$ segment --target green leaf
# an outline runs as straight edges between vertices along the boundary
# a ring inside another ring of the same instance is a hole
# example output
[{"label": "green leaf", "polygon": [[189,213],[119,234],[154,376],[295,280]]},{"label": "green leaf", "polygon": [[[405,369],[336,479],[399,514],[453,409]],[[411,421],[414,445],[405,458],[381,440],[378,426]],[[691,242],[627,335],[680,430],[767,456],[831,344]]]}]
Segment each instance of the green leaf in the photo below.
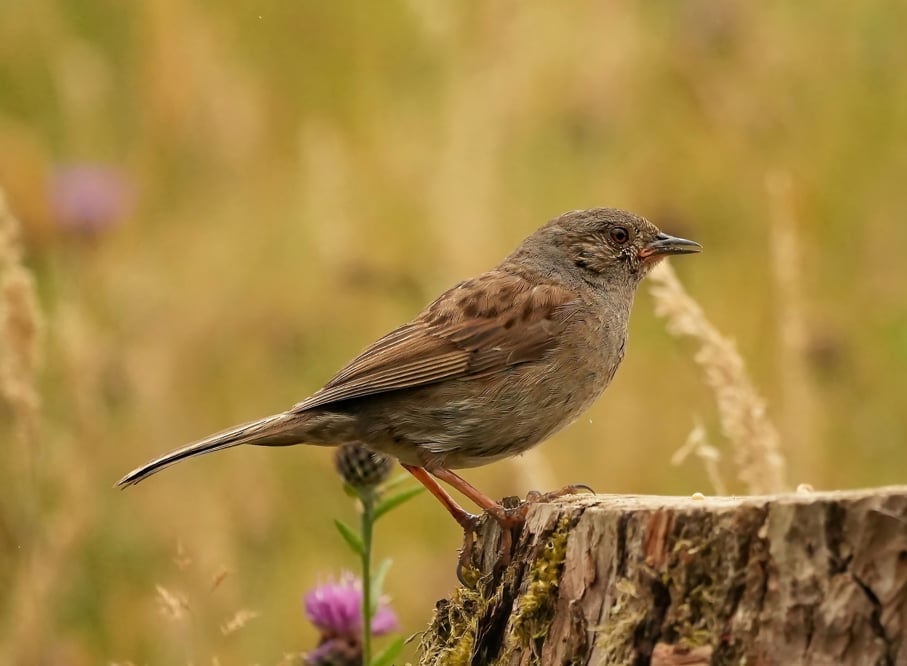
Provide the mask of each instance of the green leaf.
[{"label": "green leaf", "polygon": [[372,606],[371,613],[373,617],[376,612],[379,600],[382,593],[383,585],[392,562],[389,558],[385,558],[375,567],[371,575],[371,602]]},{"label": "green leaf", "polygon": [[425,488],[421,486],[415,487],[403,490],[396,494],[382,499],[374,509],[373,518],[376,521],[389,511],[399,506],[405,502],[421,493]]},{"label": "green leaf", "polygon": [[361,538],[349,525],[338,519],[334,519],[334,523],[338,531],[344,540],[355,553],[361,557],[364,555],[364,545]]},{"label": "green leaf", "polygon": [[391,642],[376,656],[371,660],[371,666],[391,666],[401,653],[404,647],[405,642],[403,637],[397,637]]}]

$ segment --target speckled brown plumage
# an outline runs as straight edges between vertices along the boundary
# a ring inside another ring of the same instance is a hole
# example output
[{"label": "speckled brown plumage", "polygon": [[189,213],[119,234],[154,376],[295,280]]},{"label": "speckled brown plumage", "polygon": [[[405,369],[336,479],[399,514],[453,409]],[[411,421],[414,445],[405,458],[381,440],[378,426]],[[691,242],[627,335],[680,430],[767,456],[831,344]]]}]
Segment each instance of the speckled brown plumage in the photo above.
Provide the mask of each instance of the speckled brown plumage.
[{"label": "speckled brown plumage", "polygon": [[[697,243],[667,236],[645,219],[624,211],[603,208],[566,213],[540,228],[494,269],[458,284],[442,294],[411,321],[373,343],[311,396],[287,411],[219,433],[154,460],[124,477],[118,485],[131,485],[180,460],[241,444],[277,446],[304,443],[329,446],[357,440],[380,452],[395,456],[410,470],[425,470],[455,486],[488,510],[496,505],[449,470],[481,465],[528,450],[576,418],[606,389],[623,357],[631,305],[639,282],[658,257],[699,251]],[[413,473],[464,522],[462,511],[426,473]]]}]

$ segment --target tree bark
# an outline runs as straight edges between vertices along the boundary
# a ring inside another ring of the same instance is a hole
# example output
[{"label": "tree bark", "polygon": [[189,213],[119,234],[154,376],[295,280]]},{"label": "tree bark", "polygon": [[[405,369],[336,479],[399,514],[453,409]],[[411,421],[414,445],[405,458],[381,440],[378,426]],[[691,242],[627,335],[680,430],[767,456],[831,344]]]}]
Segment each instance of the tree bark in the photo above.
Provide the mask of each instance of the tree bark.
[{"label": "tree bark", "polygon": [[435,615],[422,640],[422,664],[651,664],[655,666],[725,664],[770,665],[862,665],[907,666],[907,486],[860,491],[803,493],[762,497],[661,497],[578,495],[529,506],[526,523],[511,535],[510,549],[498,524],[486,517],[472,543],[466,543],[461,577],[472,582],[437,604]]}]

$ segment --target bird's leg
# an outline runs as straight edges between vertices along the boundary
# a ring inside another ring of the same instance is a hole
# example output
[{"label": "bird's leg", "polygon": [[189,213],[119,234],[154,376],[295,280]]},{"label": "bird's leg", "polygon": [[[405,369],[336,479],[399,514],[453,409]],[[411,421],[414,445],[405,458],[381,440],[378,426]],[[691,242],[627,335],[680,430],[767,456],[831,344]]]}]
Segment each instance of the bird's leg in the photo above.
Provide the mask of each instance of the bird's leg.
[{"label": "bird's leg", "polygon": [[458,580],[465,586],[470,587],[474,586],[466,578],[463,573],[468,561],[475,538],[475,534],[478,523],[478,516],[471,514],[461,507],[444,489],[432,475],[427,472],[424,468],[401,463],[401,465],[438,499],[464,530],[464,543],[461,550],[456,571]]},{"label": "bird's leg", "polygon": [[453,487],[470,499],[486,511],[503,527],[508,529],[523,522],[526,513],[520,506],[516,509],[509,510],[493,500],[463,478],[449,469],[439,467],[430,470],[431,474]]},{"label": "bird's leg", "polygon": [[439,467],[428,470],[424,468],[401,463],[401,465],[426,487],[445,507],[458,523],[467,531],[476,529],[478,517],[462,508],[433,477],[442,480],[456,489],[486,511],[504,528],[511,528],[523,522],[527,508],[526,504],[547,501],[566,495],[573,494],[585,491],[594,492],[590,487],[584,484],[578,484],[567,486],[559,490],[546,493],[530,490],[525,501],[521,506],[511,509],[506,508],[486,495],[462,477],[447,468]]},{"label": "bird's leg", "polygon": [[473,533],[477,525],[478,517],[462,508],[444,489],[430,473],[424,468],[400,463],[403,467],[419,481],[430,493],[435,496],[468,534]]},{"label": "bird's leg", "polygon": [[[449,469],[439,467],[430,470],[431,474],[455,488],[480,506],[497,521],[501,528],[501,539],[499,547],[498,565],[504,567],[509,565],[514,537],[513,530],[524,523],[529,504],[524,503],[514,509],[508,509],[490,498],[464,479]],[[465,583],[460,573],[466,553],[465,546],[458,569],[458,578]]]}]

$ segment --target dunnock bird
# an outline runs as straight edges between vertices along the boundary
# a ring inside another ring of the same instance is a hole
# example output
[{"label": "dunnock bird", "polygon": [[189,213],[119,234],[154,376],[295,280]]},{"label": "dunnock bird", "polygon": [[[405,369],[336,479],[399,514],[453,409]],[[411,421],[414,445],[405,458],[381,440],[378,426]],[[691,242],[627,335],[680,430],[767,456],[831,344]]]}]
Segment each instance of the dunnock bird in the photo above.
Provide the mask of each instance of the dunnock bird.
[{"label": "dunnock bird", "polygon": [[662,233],[649,221],[626,211],[600,208],[565,213],[538,229],[494,269],[449,288],[411,321],[376,341],[311,396],[286,411],[211,436],[166,454],[127,474],[117,485],[129,486],[183,459],[244,444],[279,446],[298,444],[337,445],[355,440],[395,458],[443,503],[460,524],[469,529],[475,518],[457,505],[435,479],[448,483],[504,523],[508,515],[502,507],[451,470],[485,464],[526,451],[576,419],[608,386],[624,355],[630,309],[639,282],[662,256],[700,252],[700,244]]}]

